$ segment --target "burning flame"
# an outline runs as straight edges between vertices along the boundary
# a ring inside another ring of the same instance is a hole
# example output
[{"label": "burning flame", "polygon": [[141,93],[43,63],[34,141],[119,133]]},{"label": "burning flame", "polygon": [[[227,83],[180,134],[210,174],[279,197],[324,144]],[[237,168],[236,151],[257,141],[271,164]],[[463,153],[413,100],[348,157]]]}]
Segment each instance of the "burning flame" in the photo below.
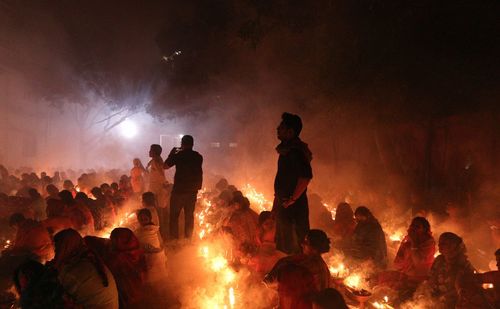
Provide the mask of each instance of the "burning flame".
[{"label": "burning flame", "polygon": [[397,231],[395,232],[391,235],[389,237],[391,241],[396,242],[401,242],[401,241],[403,238],[403,233],[401,231]]},{"label": "burning flame", "polygon": [[388,296],[384,296],[382,301],[379,302],[377,301],[373,303],[372,304],[374,308],[381,309],[394,309],[394,307],[389,304],[389,300]]},{"label": "burning flame", "polygon": [[210,295],[204,295],[204,298],[199,306],[202,308],[210,309],[215,308],[234,308],[236,304],[235,288],[231,285],[237,280],[237,275],[229,265],[228,261],[222,254],[222,250],[217,250],[218,248],[214,246],[211,247],[207,244],[202,244],[199,249],[199,254],[203,259],[207,268],[213,273],[215,277],[210,290]]},{"label": "burning flame", "polygon": [[326,203],[322,203],[322,204],[330,213],[333,221],[334,219],[335,221],[336,211],[336,207],[333,207]]},{"label": "burning flame", "polygon": [[249,200],[252,208],[259,213],[263,211],[270,211],[272,208],[272,202],[266,199],[264,195],[261,193],[257,192],[255,188],[249,184],[246,184],[241,190],[244,196],[246,196]]},{"label": "burning flame", "polygon": [[345,285],[354,289],[359,289],[361,285],[362,279],[361,275],[357,274],[351,274],[353,275],[349,275],[345,280],[344,278],[344,283]]},{"label": "burning flame", "polygon": [[493,289],[494,287],[494,285],[490,283],[486,283],[482,285],[483,289]]},{"label": "burning flame", "polygon": [[337,266],[329,266],[329,270],[331,275],[336,278],[341,278],[345,277],[348,273],[348,271],[343,263],[341,263]]}]

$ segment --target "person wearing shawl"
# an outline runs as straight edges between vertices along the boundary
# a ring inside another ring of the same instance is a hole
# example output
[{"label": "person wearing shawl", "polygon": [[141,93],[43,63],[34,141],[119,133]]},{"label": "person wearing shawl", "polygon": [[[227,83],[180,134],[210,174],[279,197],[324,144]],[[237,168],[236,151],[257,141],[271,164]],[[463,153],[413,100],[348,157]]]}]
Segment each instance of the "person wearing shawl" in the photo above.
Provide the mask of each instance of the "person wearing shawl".
[{"label": "person wearing shawl", "polygon": [[234,236],[237,248],[244,244],[256,245],[257,232],[258,228],[258,214],[253,211],[250,207],[250,202],[240,191],[236,191],[230,204],[233,209],[232,213],[225,224],[225,226],[229,228]]},{"label": "person wearing shawl", "polygon": [[47,218],[40,223],[46,228],[50,235],[54,235],[61,231],[65,229],[71,228],[75,228],[73,221],[68,217],[66,215],[65,209],[65,205],[63,201],[50,198],[47,202]]},{"label": "person wearing shawl", "polygon": [[137,219],[140,225],[134,232],[145,254],[147,269],[147,283],[156,282],[166,277],[166,258],[160,233],[159,226],[152,221],[152,215],[150,209],[144,208],[137,211]]},{"label": "person wearing shawl", "polygon": [[147,172],[139,158],[134,158],[133,161],[133,167],[130,171],[131,183],[132,190],[135,195],[139,195],[143,193],[145,187],[145,183],[144,179]]},{"label": "person wearing shawl", "polygon": [[341,202],[343,203],[339,203],[336,209],[335,218],[333,226],[333,242],[336,248],[343,251],[350,246],[353,234],[356,226],[356,222],[354,218],[354,213],[349,203]]},{"label": "person wearing shawl", "polygon": [[460,308],[466,309],[481,308],[491,308],[487,302],[479,282],[474,276],[475,270],[467,258],[465,245],[461,237],[451,232],[446,232],[440,235],[438,246],[440,254],[435,260],[431,268],[428,284],[433,295],[443,308],[447,309]]},{"label": "person wearing shawl", "polygon": [[111,271],[116,281],[119,293],[120,305],[121,308],[138,308],[144,299],[144,283],[146,278],[147,270],[146,261],[144,253],[137,238],[131,230],[127,228],[115,228],[110,234],[111,247],[105,259],[106,264]]},{"label": "person wearing shawl", "polygon": [[100,309],[115,309],[119,308],[118,293],[115,281],[111,272],[97,256],[87,248],[81,235],[76,231],[72,229],[67,229],[58,233],[54,236],[55,250],[55,258],[50,264],[58,270],[58,278],[67,293],[74,299],[77,304],[81,305],[85,308]]},{"label": "person wearing shawl", "polygon": [[54,250],[51,238],[47,230],[42,223],[30,219],[26,219],[21,213],[15,213],[10,217],[9,222],[10,226],[16,230],[16,236],[11,248],[7,249],[15,254],[29,253],[37,256],[38,260],[43,263],[53,258]]},{"label": "person wearing shawl", "polygon": [[276,148],[279,155],[278,162],[278,167],[275,179],[274,186],[275,197],[272,210],[276,218],[276,241],[277,249],[289,254],[301,252],[300,245],[309,229],[309,212],[307,194],[307,187],[313,176],[310,163],[312,159],[312,154],[306,143],[302,142],[299,137],[302,127],[302,122],[299,116],[288,113],[282,113],[282,120],[277,129],[277,137],[281,142]]},{"label": "person wearing shawl", "polygon": [[414,282],[419,283],[427,279],[430,270],[434,260],[434,256],[436,249],[429,222],[423,217],[415,217],[410,224],[407,234],[402,241],[395,258],[394,263],[395,269],[407,275],[409,280]]},{"label": "person wearing shawl", "polygon": [[353,245],[352,250],[350,253],[354,259],[362,261],[370,261],[374,263],[374,265],[380,269],[385,269],[387,265],[387,248],[385,239],[385,235],[380,224],[368,208],[364,206],[359,206],[355,212],[355,216],[357,223],[353,236]]},{"label": "person wearing shawl", "polygon": [[376,279],[377,285],[385,285],[399,292],[399,297],[403,300],[412,296],[419,284],[428,279],[430,270],[434,260],[434,256],[436,249],[434,238],[433,238],[429,222],[423,217],[415,217],[412,221],[408,229],[408,233],[403,239],[397,252],[393,265],[395,270],[381,272]]}]

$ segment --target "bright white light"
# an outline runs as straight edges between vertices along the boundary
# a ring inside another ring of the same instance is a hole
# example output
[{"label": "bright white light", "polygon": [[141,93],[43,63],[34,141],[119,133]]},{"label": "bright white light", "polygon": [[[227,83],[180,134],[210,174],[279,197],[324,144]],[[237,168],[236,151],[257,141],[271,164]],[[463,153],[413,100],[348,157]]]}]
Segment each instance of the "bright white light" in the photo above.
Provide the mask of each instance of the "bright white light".
[{"label": "bright white light", "polygon": [[179,139],[183,139],[182,138],[184,135],[185,134],[180,134],[178,135]]},{"label": "bright white light", "polygon": [[124,120],[120,125],[120,130],[122,135],[127,138],[132,138],[136,136],[138,132],[138,131],[137,127],[135,123],[129,120]]}]

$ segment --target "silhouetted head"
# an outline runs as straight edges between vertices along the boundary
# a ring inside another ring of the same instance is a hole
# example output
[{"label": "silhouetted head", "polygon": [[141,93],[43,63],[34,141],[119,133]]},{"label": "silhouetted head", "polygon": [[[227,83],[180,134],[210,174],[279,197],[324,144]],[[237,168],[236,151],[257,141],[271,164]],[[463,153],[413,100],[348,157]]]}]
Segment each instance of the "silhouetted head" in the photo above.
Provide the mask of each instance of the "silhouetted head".
[{"label": "silhouetted head", "polygon": [[277,131],[278,139],[285,141],[292,139],[299,136],[301,132],[302,128],[302,123],[301,118],[297,115],[291,114],[286,112],[282,114],[282,120],[278,126]]},{"label": "silhouetted head", "polygon": [[162,152],[162,147],[160,145],[156,144],[152,144],[150,147],[149,154],[150,157],[160,156]]},{"label": "silhouetted head", "polygon": [[357,207],[354,213],[356,221],[359,223],[360,222],[364,222],[368,220],[373,219],[374,217],[370,210],[365,206],[361,206]]},{"label": "silhouetted head", "polygon": [[320,254],[324,253],[329,252],[330,248],[330,240],[324,231],[317,229],[311,229],[308,233],[302,243],[302,247],[305,254]]},{"label": "silhouetted head", "polygon": [[431,235],[431,229],[430,224],[426,218],[418,216],[418,217],[413,218],[408,230],[408,235],[413,239],[426,235]]},{"label": "silhouetted head", "polygon": [[156,205],[156,198],[153,192],[146,192],[142,194],[142,203],[144,207],[155,207]]},{"label": "silhouetted head", "polygon": [[64,180],[63,184],[63,188],[66,190],[72,190],[74,187],[74,185],[71,180],[67,179],[65,180]]},{"label": "silhouetted head", "polygon": [[221,192],[225,190],[228,186],[229,185],[227,180],[225,178],[221,178],[216,184],[215,187],[217,190]]},{"label": "silhouetted head", "polygon": [[54,185],[52,184],[50,184],[46,186],[46,190],[49,195],[52,196],[57,196],[59,192],[58,188]]},{"label": "silhouetted head", "polygon": [[28,193],[31,199],[36,199],[41,197],[41,196],[37,190],[33,188],[30,188],[28,191]]},{"label": "silhouetted head", "polygon": [[141,208],[143,209],[138,210],[137,215],[137,219],[141,226],[144,226],[152,223],[152,215],[150,210],[146,208]]},{"label": "silhouetted head", "polygon": [[459,256],[466,254],[466,248],[462,238],[454,233],[450,232],[445,232],[440,235],[438,243],[439,252],[444,256],[446,260],[451,260]]},{"label": "silhouetted head", "polygon": [[233,193],[233,197],[230,203],[230,205],[232,205],[236,207],[236,209],[243,210],[248,209],[250,205],[248,198],[244,197],[241,191],[236,191]]},{"label": "silhouetted head", "polygon": [[184,135],[181,140],[181,147],[184,149],[192,149],[194,144],[194,140],[192,136],[190,135]]},{"label": "silhouetted head", "polygon": [[74,200],[71,192],[67,190],[63,190],[61,191],[58,194],[60,198],[66,205],[70,205],[74,204]]}]

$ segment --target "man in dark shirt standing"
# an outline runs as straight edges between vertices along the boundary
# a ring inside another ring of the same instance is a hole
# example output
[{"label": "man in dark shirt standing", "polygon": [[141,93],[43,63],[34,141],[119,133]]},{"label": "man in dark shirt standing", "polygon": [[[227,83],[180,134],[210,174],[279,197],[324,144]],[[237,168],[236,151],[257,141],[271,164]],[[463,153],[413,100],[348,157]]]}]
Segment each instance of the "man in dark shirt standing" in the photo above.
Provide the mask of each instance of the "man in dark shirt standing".
[{"label": "man in dark shirt standing", "polygon": [[302,122],[299,116],[288,113],[283,113],[281,122],[277,129],[277,137],[281,142],[276,148],[279,155],[277,172],[274,185],[275,195],[273,206],[273,211],[276,217],[276,248],[288,254],[297,253],[301,251],[300,245],[309,230],[309,217],[308,202],[306,193],[308,184],[312,178],[312,171],[310,163],[312,159],[312,154],[306,143],[302,142],[299,137],[302,127]]},{"label": "man in dark shirt standing", "polygon": [[176,165],[176,170],[174,178],[174,183],[171,195],[170,206],[170,237],[174,239],[179,239],[178,222],[179,216],[182,209],[184,210],[185,224],[185,238],[190,239],[193,233],[194,221],[194,211],[198,190],[201,189],[202,181],[202,167],[203,157],[197,152],[193,150],[194,138],[189,135],[184,135],[181,140],[181,148],[174,147],[165,161],[164,166],[165,170]]}]

